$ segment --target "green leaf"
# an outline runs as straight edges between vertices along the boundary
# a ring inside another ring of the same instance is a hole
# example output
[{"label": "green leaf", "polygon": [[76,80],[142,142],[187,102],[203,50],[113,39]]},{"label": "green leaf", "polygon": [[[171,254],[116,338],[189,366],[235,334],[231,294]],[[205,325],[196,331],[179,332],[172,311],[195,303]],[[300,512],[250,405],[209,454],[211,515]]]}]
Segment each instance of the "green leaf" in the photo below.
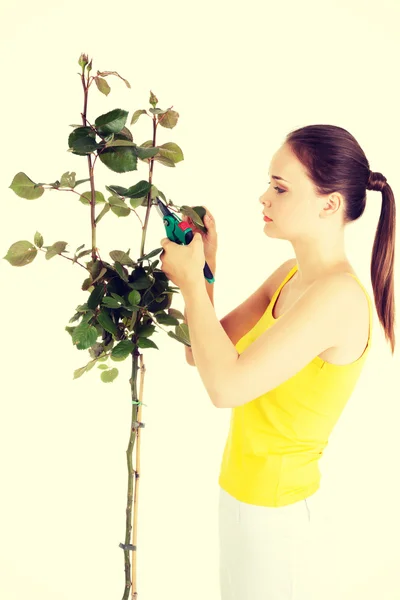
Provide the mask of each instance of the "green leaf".
[{"label": "green leaf", "polygon": [[158,124],[166,128],[173,129],[176,125],[179,117],[179,113],[171,109],[169,109],[164,113],[166,114],[162,117],[163,118],[158,120]]},{"label": "green leaf", "polygon": [[103,370],[105,370],[109,368],[109,366],[105,364],[101,364],[97,365],[98,367],[98,369]]},{"label": "green leaf", "polygon": [[120,305],[125,305],[125,301],[123,297],[118,294],[114,292],[111,292],[111,296],[115,299],[119,301],[122,304]]},{"label": "green leaf", "polygon": [[144,324],[146,325],[140,324],[138,327],[136,333],[139,337],[150,337],[154,332],[156,328],[156,326],[150,323],[151,324]]},{"label": "green leaf", "polygon": [[92,285],[98,280],[102,278],[105,274],[107,272],[107,268],[106,267],[102,267],[100,271],[96,277],[95,277],[91,283],[92,283]]},{"label": "green leaf", "polygon": [[125,306],[125,302],[123,298],[117,294],[113,292],[111,292],[111,296],[105,296],[102,301],[103,304],[109,308],[121,308],[121,306]]},{"label": "green leaf", "polygon": [[129,285],[132,289],[140,290],[141,289],[146,289],[150,287],[153,283],[153,282],[149,276],[145,274],[138,276],[135,280],[130,282]]},{"label": "green leaf", "polygon": [[[159,148],[154,146],[153,141],[151,140],[147,140],[140,145],[136,149],[137,156],[144,162],[149,164],[149,159],[155,156],[159,153]],[[148,150],[152,151],[151,155],[150,156],[146,156],[146,154],[147,150]],[[152,152],[157,149],[156,153]]]},{"label": "green leaf", "polygon": [[130,123],[131,125],[137,122],[141,114],[146,114],[147,111],[143,109],[140,110],[137,110],[133,113],[132,118]]},{"label": "green leaf", "polygon": [[157,321],[158,322],[163,325],[179,325],[179,321],[174,317],[165,313],[166,312],[159,312],[161,313],[157,313],[154,315]]},{"label": "green leaf", "polygon": [[117,299],[110,296],[106,296],[102,299],[102,303],[103,305],[108,307],[109,308],[120,308],[121,306],[121,304]]},{"label": "green leaf", "polygon": [[97,216],[95,220],[95,221],[96,226],[99,222],[107,212],[109,212],[111,208],[109,204],[107,203],[106,203],[103,208],[99,215]]},{"label": "green leaf", "polygon": [[82,376],[86,371],[86,366],[79,368],[74,371],[73,379],[75,380],[76,379]]},{"label": "green leaf", "polygon": [[61,176],[60,186],[58,187],[62,188],[65,187],[69,187],[74,188],[76,184],[75,179],[76,173],[67,171]]},{"label": "green leaf", "polygon": [[88,310],[87,312],[83,314],[80,325],[84,324],[88,324],[94,315],[94,310]]},{"label": "green leaf", "polygon": [[111,368],[113,369],[106,370],[101,373],[100,377],[103,382],[107,383],[111,382],[117,377],[118,373],[118,369],[116,368]]},{"label": "green leaf", "polygon": [[143,256],[138,259],[137,260],[138,263],[144,260],[146,260],[163,250],[162,246],[152,251],[148,254]]},{"label": "green leaf", "polygon": [[25,266],[33,261],[37,254],[37,250],[35,246],[31,242],[27,241],[19,241],[11,245],[7,253],[3,258],[9,261],[12,266]]},{"label": "green leaf", "polygon": [[181,323],[180,325],[176,326],[175,331],[176,332],[169,331],[167,332],[169,336],[190,347],[190,340],[189,331],[188,327],[186,323]]},{"label": "green leaf", "polygon": [[94,290],[91,293],[87,301],[87,304],[89,308],[94,310],[101,302],[103,297],[105,293],[105,286],[104,284],[100,284],[96,286],[95,286]]},{"label": "green leaf", "polygon": [[178,319],[184,320],[185,319],[184,314],[180,311],[174,308],[169,308],[168,310],[168,314]]},{"label": "green leaf", "polygon": [[78,369],[74,371],[74,374],[73,379],[76,379],[83,375],[86,372],[90,371],[94,366],[97,361],[95,360],[93,360],[83,367],[79,368]]},{"label": "green leaf", "polygon": [[157,155],[154,159],[155,160],[166,166],[171,167],[175,167],[175,162],[169,158],[160,154],[161,155]]},{"label": "green leaf", "polygon": [[81,126],[83,127],[78,127],[69,135],[68,140],[68,145],[74,154],[83,155],[93,152],[99,148],[100,144],[97,143],[95,139],[96,133],[89,127],[85,127]]},{"label": "green leaf", "polygon": [[114,267],[117,272],[123,281],[127,282],[128,284],[129,280],[128,277],[128,273],[124,267],[118,262],[115,262],[115,263]]},{"label": "green leaf", "polygon": [[134,305],[138,306],[141,299],[141,296],[139,292],[136,290],[132,290],[128,295],[128,301],[132,306]]},{"label": "green leaf", "polygon": [[128,189],[124,195],[125,197],[132,198],[143,198],[148,195],[151,188],[151,184],[146,180],[141,180],[136,184]]},{"label": "green leaf", "polygon": [[34,238],[34,243],[37,247],[41,248],[43,245],[43,239],[42,235],[38,232],[36,232]]},{"label": "green leaf", "polygon": [[136,153],[139,158],[143,160],[144,159],[150,158],[156,156],[159,152],[159,148],[157,147],[149,147],[149,148],[141,146],[137,146],[136,149]]},{"label": "green leaf", "polygon": [[138,347],[141,348],[154,348],[159,349],[157,345],[151,340],[147,338],[145,338],[139,337],[137,343]]},{"label": "green leaf", "polygon": [[183,153],[181,149],[177,144],[172,142],[169,142],[159,146],[160,155],[171,160],[172,162],[176,163],[184,160]]},{"label": "green leaf", "polygon": [[77,180],[75,183],[74,189],[75,188],[79,185],[88,181],[90,181],[90,178],[86,178],[88,179],[85,179]]},{"label": "green leaf", "polygon": [[96,118],[95,122],[95,126],[98,132],[102,134],[114,133],[118,133],[122,130],[125,125],[128,114],[128,111],[121,109],[117,108],[102,115]]},{"label": "green leaf", "polygon": [[128,253],[123,251],[118,250],[114,250],[109,252],[109,254],[113,261],[118,262],[122,265],[125,265],[134,267],[135,263],[131,258]]},{"label": "green leaf", "polygon": [[62,241],[58,241],[48,248],[45,256],[46,260],[50,260],[50,259],[58,254],[61,254],[65,249],[68,243],[69,242]]},{"label": "green leaf", "polygon": [[98,76],[94,76],[94,79],[98,89],[102,93],[107,96],[109,93],[111,89],[109,85],[105,79]]},{"label": "green leaf", "polygon": [[205,233],[208,232],[204,224],[204,219],[206,212],[205,208],[202,206],[196,206],[192,207],[185,205],[181,205],[181,214],[185,216],[189,216],[194,223],[199,229]]},{"label": "green leaf", "polygon": [[124,360],[131,354],[135,347],[135,345],[132,341],[128,340],[122,340],[113,348],[110,355],[112,359],[119,360]]},{"label": "green leaf", "polygon": [[137,157],[133,148],[125,147],[119,147],[115,148],[105,148],[99,155],[101,162],[111,170],[120,173],[137,170]]},{"label": "green leaf", "polygon": [[117,207],[126,208],[124,209],[128,208],[124,200],[118,196],[110,196],[108,199],[108,201],[110,205],[110,207],[116,206]]},{"label": "green leaf", "polygon": [[115,185],[109,186],[105,185],[106,189],[114,195],[116,194],[120,196],[124,197],[126,192],[127,192],[127,188]]},{"label": "green leaf", "polygon": [[124,139],[114,139],[107,142],[105,146],[107,148],[111,147],[126,146],[134,148],[136,148],[137,144],[132,141]]},{"label": "green leaf", "polygon": [[[89,190],[85,192],[79,197],[80,202],[85,205],[90,205],[91,195],[91,190]],[[105,199],[103,194],[99,191],[95,191],[95,204],[104,203],[105,203]]]},{"label": "green leaf", "polygon": [[131,210],[129,207],[115,206],[111,205],[111,209],[114,214],[115,214],[119,217],[126,217],[130,215]]},{"label": "green leaf", "polygon": [[152,200],[158,196],[159,196],[159,191],[157,187],[153,184],[151,186],[151,190],[150,197]]},{"label": "green leaf", "polygon": [[174,339],[182,343],[186,346],[189,346],[190,348],[190,344],[186,343],[180,338],[172,331],[168,331],[167,334],[168,335]]},{"label": "green leaf", "polygon": [[144,201],[144,198],[137,199],[139,198],[130,198],[129,201],[133,209],[135,210],[137,207],[145,205],[147,208],[147,203],[145,199]]},{"label": "green leaf", "polygon": [[118,333],[118,329],[116,325],[111,318],[108,312],[104,309],[99,312],[97,316],[97,320],[100,325],[107,331],[115,335]]},{"label": "green leaf", "polygon": [[72,340],[74,344],[76,344],[77,348],[81,350],[89,348],[95,343],[98,336],[98,333],[95,327],[84,322],[77,326],[72,334]]},{"label": "green leaf", "polygon": [[11,184],[9,188],[13,190],[19,197],[30,200],[34,200],[38,198],[43,195],[44,191],[43,186],[33,187],[36,185],[24,172],[20,172],[15,175]]},{"label": "green leaf", "polygon": [[132,141],[133,141],[133,137],[131,132],[125,125],[119,133],[115,134],[111,134],[113,135],[115,139],[126,139]]}]

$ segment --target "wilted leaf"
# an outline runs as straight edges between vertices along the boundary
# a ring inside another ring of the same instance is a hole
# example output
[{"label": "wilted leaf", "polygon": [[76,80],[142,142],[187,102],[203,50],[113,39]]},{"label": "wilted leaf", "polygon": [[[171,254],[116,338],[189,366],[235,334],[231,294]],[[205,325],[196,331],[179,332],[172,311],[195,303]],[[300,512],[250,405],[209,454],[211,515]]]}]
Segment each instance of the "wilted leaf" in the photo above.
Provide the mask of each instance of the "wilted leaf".
[{"label": "wilted leaf", "polygon": [[170,109],[166,111],[166,113],[161,117],[163,118],[159,118],[158,123],[163,127],[173,129],[176,125],[179,117],[179,113],[171,109]]},{"label": "wilted leaf", "polygon": [[44,189],[42,186],[34,187],[36,185],[24,172],[20,172],[15,175],[11,184],[9,187],[11,189],[19,196],[24,199],[33,200],[38,198],[43,195]]},{"label": "wilted leaf", "polygon": [[43,236],[38,232],[36,232],[34,238],[34,242],[37,247],[41,248],[43,245]]},{"label": "wilted leaf", "polygon": [[143,109],[139,110],[137,110],[133,113],[132,118],[130,124],[133,124],[137,122],[141,114],[146,114],[147,111]]},{"label": "wilted leaf", "polygon": [[106,383],[112,382],[117,376],[118,374],[118,369],[116,368],[111,368],[111,369],[103,371],[100,376],[102,381]]},{"label": "wilted leaf", "polygon": [[28,241],[20,241],[11,245],[7,253],[3,258],[9,261],[12,266],[25,266],[33,261],[37,254],[37,248]]},{"label": "wilted leaf", "polygon": [[110,87],[106,80],[98,76],[94,76],[94,79],[98,89],[102,93],[107,96],[109,93],[111,88]]}]

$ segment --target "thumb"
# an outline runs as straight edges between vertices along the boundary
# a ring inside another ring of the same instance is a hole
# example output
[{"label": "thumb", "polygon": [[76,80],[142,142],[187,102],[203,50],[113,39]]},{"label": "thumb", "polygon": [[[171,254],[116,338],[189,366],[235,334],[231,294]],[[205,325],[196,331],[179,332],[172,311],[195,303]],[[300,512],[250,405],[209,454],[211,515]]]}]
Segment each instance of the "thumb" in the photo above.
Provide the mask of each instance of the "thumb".
[{"label": "thumb", "polygon": [[202,237],[200,233],[198,232],[197,231],[194,235],[194,238],[192,239],[197,240],[202,240]]}]

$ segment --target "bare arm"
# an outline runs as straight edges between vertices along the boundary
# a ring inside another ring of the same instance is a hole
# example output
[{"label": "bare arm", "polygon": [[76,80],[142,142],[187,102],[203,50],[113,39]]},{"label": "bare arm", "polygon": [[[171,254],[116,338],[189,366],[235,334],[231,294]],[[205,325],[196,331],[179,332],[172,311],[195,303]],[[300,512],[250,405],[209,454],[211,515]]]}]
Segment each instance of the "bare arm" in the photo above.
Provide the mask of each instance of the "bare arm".
[{"label": "bare arm", "polygon": [[[195,365],[194,359],[191,347],[185,345],[185,355],[187,363],[192,366],[196,366]],[[214,307],[214,289],[215,283],[211,284],[205,280],[206,289],[212,304]],[[214,276],[215,275],[216,269],[216,263],[208,262],[210,268]],[[184,310],[185,323],[187,324],[186,306]]]},{"label": "bare arm", "polygon": [[[258,288],[252,295],[222,318],[220,322],[231,341],[235,344],[257,323],[265,311],[275,291],[281,282],[296,263],[296,259],[289,259],[283,263],[276,269],[269,276]],[[190,347],[185,346],[185,350],[186,360],[191,366],[195,366],[194,358]],[[213,294],[215,284],[205,283],[211,301],[214,307],[214,299]],[[186,324],[186,308],[184,314]],[[215,263],[214,268],[210,267],[215,273]]]}]

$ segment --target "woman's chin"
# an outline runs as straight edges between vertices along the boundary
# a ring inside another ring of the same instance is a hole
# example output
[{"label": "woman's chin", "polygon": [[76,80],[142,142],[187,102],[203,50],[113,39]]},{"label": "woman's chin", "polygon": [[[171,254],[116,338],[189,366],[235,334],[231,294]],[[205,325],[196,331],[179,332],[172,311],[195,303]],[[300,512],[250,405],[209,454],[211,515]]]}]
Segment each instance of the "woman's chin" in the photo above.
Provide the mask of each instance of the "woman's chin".
[{"label": "woman's chin", "polygon": [[265,222],[264,231],[267,236],[272,238],[281,239],[287,239],[287,238],[279,234],[279,230],[275,227],[273,221],[269,222]]}]

